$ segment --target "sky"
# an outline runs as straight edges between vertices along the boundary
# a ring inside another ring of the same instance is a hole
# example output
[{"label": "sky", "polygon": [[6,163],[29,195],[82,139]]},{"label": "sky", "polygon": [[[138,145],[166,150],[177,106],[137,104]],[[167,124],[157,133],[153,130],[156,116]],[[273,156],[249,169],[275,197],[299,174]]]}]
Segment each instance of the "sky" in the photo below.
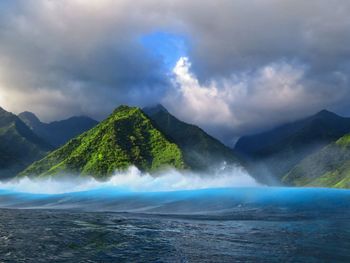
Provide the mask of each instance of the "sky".
[{"label": "sky", "polygon": [[216,0],[146,0],[140,1],[111,0],[0,0],[0,106],[15,113],[27,110],[36,113],[44,122],[61,119],[74,115],[88,115],[100,121],[121,104],[143,107],[161,103],[173,114],[184,121],[196,124],[229,145],[240,136],[257,132],[311,115],[323,109],[328,109],[344,116],[350,116],[350,88],[349,84],[350,56],[350,2],[342,0]]}]

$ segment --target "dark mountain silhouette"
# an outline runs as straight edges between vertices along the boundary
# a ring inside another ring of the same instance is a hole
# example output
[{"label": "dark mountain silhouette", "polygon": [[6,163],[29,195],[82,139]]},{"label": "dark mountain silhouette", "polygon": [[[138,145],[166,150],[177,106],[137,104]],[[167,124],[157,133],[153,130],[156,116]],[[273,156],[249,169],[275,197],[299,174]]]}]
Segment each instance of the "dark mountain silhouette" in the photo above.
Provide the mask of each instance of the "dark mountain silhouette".
[{"label": "dark mountain silhouette", "polygon": [[44,123],[39,120],[36,115],[30,112],[23,112],[18,115],[24,123],[25,122],[32,130],[32,131],[45,140],[53,146],[58,147],[64,144],[71,139],[90,129],[95,126],[98,122],[88,117],[82,116],[76,117],[72,117],[68,119],[53,122],[49,123]]},{"label": "dark mountain silhouette", "polygon": [[299,162],[307,156],[319,150],[328,144],[336,140],[346,134],[350,132],[350,118],[342,117],[326,110],[323,110],[318,113],[310,117],[291,123],[286,124],[271,130],[259,134],[241,137],[235,147],[235,151],[239,153],[241,157],[249,163],[249,169],[255,177],[261,181],[271,183],[272,180],[280,181],[282,177],[286,174]]},{"label": "dark mountain silhouette", "polygon": [[144,108],[144,112],[152,119],[159,129],[161,131],[169,138],[175,142],[181,149],[183,153],[185,162],[194,170],[207,170],[222,164],[224,163],[234,165],[238,164],[238,159],[235,155],[232,149],[228,148],[216,139],[209,135],[197,126],[181,121],[169,113],[161,104],[152,107]]},{"label": "dark mountain silhouette", "polygon": [[0,108],[0,179],[7,179],[13,177],[31,163],[41,158],[53,148],[50,145],[33,133],[31,129],[19,118],[15,115]]}]

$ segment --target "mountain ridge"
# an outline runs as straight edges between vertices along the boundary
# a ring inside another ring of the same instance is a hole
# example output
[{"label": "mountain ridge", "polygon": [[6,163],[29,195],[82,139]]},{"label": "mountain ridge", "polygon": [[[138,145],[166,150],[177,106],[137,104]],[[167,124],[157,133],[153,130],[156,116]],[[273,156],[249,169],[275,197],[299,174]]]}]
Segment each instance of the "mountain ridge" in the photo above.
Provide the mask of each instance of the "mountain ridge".
[{"label": "mountain ridge", "polygon": [[184,122],[178,119],[173,115],[161,104],[158,104],[154,106],[143,108],[143,110],[161,131],[178,145],[184,154],[184,158],[187,164],[194,170],[205,171],[214,168],[222,168],[222,165],[240,165],[240,160],[235,155],[234,151],[226,146],[218,140],[208,134],[198,126]]},{"label": "mountain ridge", "polygon": [[31,112],[26,111],[19,114],[19,118],[29,126],[37,135],[45,140],[56,148],[64,144],[71,139],[76,136],[90,129],[95,126],[98,122],[86,116],[75,116],[59,121],[55,121],[48,123],[41,122],[39,118],[35,114]]},{"label": "mountain ridge", "polygon": [[47,143],[36,135],[31,130],[19,117],[12,113],[8,112],[2,108],[0,108],[0,180],[8,179],[13,177],[20,171],[33,162],[43,157],[48,152],[52,150],[52,146]]},{"label": "mountain ridge", "polygon": [[331,143],[325,147],[301,160],[292,170],[283,177],[283,182],[290,185],[299,186],[311,186],[341,188],[350,188],[350,134],[347,134],[336,141]]},{"label": "mountain ridge", "polygon": [[[319,150],[333,141],[350,132],[350,118],[342,117],[325,109],[313,115],[294,122],[285,124],[264,132],[255,135],[243,136],[236,144],[235,149],[249,164],[250,170],[256,177],[260,177],[263,181],[270,177],[274,178],[278,181],[281,181],[282,177],[287,173],[299,162],[307,156]],[[262,167],[266,169],[266,173],[262,175],[258,175],[259,171]]]}]

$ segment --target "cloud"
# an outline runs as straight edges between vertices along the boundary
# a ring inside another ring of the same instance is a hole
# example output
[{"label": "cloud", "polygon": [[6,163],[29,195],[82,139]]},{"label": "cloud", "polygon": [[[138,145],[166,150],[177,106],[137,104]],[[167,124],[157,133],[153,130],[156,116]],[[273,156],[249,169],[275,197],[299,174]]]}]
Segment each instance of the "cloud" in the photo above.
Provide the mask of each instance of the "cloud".
[{"label": "cloud", "polygon": [[210,80],[205,84],[200,84],[199,80],[191,71],[191,63],[187,57],[181,57],[173,69],[175,89],[170,91],[164,102],[169,108],[173,112],[182,119],[189,122],[193,122],[205,128],[223,140],[229,143],[242,134],[259,131],[287,121],[305,116],[305,112],[311,112],[316,109],[340,100],[344,92],[331,93],[327,97],[320,94],[315,94],[309,86],[313,85],[306,77],[308,69],[301,65],[282,62],[269,64],[255,70],[239,74],[233,74],[226,78],[215,78]]},{"label": "cloud", "polygon": [[[0,6],[0,105],[16,113],[25,110],[34,111],[45,120],[61,118],[74,114],[87,114],[101,119],[120,103],[142,106],[165,101],[174,113],[190,122],[194,122],[204,126],[208,131],[228,141],[243,133],[257,131],[273,125],[308,115],[325,108],[349,115],[348,103],[350,96],[348,77],[350,73],[350,2],[341,0],[286,0],[222,0],[218,1],[200,0],[187,1],[183,0],[147,0],[135,2],[124,0],[59,0],[2,0]],[[172,73],[169,66],[175,59],[175,54],[188,57],[188,62],[182,58]],[[158,49],[157,42],[141,41],[156,36],[161,43]],[[173,50],[178,46],[182,50]],[[183,107],[176,108],[177,103]]]},{"label": "cloud", "polygon": [[99,117],[103,116],[121,103],[136,104],[156,103],[158,98],[162,95],[164,87],[168,85],[168,80],[164,74],[161,61],[150,55],[138,41],[140,34],[138,23],[133,22],[132,14],[126,12],[126,3],[110,1],[67,1],[18,1],[8,2],[8,9],[3,9],[1,13],[0,46],[0,90],[3,97],[8,97],[4,106],[16,112],[26,109],[33,110],[43,117],[49,119],[72,114],[84,113]]}]

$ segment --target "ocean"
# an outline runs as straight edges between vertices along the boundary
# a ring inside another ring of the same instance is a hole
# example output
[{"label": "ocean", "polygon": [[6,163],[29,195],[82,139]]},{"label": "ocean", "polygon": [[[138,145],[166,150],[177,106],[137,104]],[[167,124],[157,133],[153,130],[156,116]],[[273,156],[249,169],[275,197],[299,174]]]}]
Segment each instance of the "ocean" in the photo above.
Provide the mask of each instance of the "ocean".
[{"label": "ocean", "polygon": [[0,190],[0,262],[350,262],[350,190],[343,190],[316,188],[250,187],[221,188],[166,191],[133,191],[112,187],[99,187],[76,192],[50,193],[37,193],[6,189]]}]

